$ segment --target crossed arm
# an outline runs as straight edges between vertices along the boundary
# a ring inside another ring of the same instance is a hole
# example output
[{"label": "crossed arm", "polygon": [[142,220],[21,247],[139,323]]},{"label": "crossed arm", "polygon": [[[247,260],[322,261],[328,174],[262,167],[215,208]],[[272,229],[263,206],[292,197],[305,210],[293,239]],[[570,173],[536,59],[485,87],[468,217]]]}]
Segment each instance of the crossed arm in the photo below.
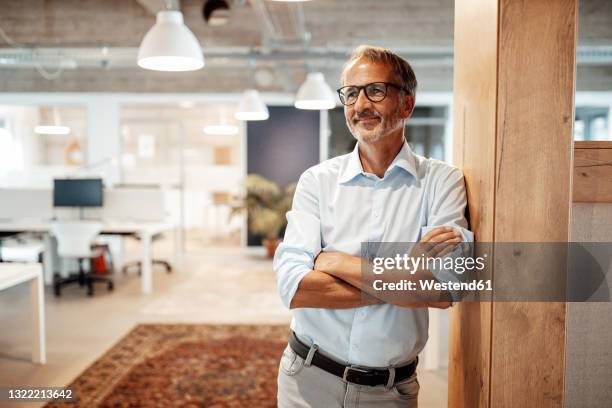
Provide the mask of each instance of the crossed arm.
[{"label": "crossed arm", "polygon": [[[362,281],[361,270],[361,263],[365,261],[358,257],[338,252],[321,252],[315,262],[314,269],[304,276],[300,282],[297,290],[291,301],[291,308],[309,307],[314,308],[353,308],[375,304],[386,303],[381,299],[376,297],[376,293],[370,293]],[[420,242],[427,246],[427,251],[432,255],[439,255],[448,248],[448,244],[461,242],[460,234],[449,227],[441,227],[433,230],[424,236]],[[433,300],[413,301],[395,301],[390,303],[404,307],[423,307],[446,308],[450,306],[451,301],[436,301],[446,294],[434,291],[426,296]],[[430,279],[434,277],[429,270],[420,270],[414,278],[419,279]]]},{"label": "crossed arm", "polygon": [[382,303],[381,300],[366,294],[356,287],[332,275],[322,271],[315,269],[306,274],[300,282],[297,290],[291,301],[290,308],[301,308],[305,307],[316,308],[352,308]]}]

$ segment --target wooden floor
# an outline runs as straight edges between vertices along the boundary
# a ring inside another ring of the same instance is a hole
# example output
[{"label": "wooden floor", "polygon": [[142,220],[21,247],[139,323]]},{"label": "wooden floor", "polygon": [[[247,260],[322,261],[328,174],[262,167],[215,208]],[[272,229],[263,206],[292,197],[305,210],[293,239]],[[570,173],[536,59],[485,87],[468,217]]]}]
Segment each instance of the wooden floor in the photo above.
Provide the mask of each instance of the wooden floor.
[{"label": "wooden floor", "polygon": [[[253,323],[290,323],[290,312],[285,309],[276,293],[271,261],[257,255],[248,255],[236,248],[216,248],[185,254],[182,269],[168,275],[161,269],[154,271],[154,294],[145,296],[140,293],[140,280],[136,273],[125,276],[120,273],[116,274],[116,283],[114,292],[107,292],[104,285],[99,285],[94,298],[88,298],[83,289],[76,286],[66,287],[61,298],[55,298],[48,287],[46,295],[47,343],[47,364],[43,366],[33,365],[30,361],[29,338],[30,334],[28,285],[22,285],[0,292],[0,386],[65,386],[138,323],[151,322]],[[427,408],[447,407],[447,385],[446,370],[419,372],[419,381],[421,385],[420,406]],[[43,405],[19,403],[19,407],[37,407]],[[0,407],[15,406],[4,403],[0,401]]]}]

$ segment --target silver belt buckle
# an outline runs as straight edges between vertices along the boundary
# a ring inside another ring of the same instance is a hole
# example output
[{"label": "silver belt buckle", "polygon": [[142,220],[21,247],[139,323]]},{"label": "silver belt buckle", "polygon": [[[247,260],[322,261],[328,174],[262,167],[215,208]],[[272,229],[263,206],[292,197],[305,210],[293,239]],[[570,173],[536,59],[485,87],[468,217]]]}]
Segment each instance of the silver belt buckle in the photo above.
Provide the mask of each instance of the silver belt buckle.
[{"label": "silver belt buckle", "polygon": [[346,383],[348,383],[347,377],[350,370],[359,372],[363,373],[367,373],[368,371],[369,370],[365,370],[352,365],[353,366],[346,366],[343,373],[342,381]]}]

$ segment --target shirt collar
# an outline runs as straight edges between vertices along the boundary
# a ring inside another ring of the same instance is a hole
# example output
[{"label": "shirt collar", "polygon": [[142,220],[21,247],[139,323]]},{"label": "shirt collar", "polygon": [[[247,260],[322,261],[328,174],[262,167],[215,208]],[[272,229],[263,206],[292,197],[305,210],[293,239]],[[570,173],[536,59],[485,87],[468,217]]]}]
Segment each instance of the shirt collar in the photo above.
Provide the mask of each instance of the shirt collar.
[{"label": "shirt collar", "polygon": [[[404,141],[403,146],[389,166],[385,174],[389,173],[395,166],[403,169],[415,177],[417,176],[415,160],[414,154],[405,140]],[[365,174],[359,156],[358,148],[359,144],[358,142],[349,156],[348,162],[341,174],[338,180],[339,183],[344,183],[349,181],[360,174]]]}]

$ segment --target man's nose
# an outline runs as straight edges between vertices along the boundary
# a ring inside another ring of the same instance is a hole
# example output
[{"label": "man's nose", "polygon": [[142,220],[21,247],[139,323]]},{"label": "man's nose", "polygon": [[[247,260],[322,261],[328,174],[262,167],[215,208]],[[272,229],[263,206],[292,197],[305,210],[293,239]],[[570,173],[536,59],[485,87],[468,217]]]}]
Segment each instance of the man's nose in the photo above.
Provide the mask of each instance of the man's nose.
[{"label": "man's nose", "polygon": [[372,106],[372,102],[366,97],[366,94],[365,89],[360,89],[359,93],[358,94],[357,99],[354,105],[354,109],[358,112],[361,112],[367,108]]}]

